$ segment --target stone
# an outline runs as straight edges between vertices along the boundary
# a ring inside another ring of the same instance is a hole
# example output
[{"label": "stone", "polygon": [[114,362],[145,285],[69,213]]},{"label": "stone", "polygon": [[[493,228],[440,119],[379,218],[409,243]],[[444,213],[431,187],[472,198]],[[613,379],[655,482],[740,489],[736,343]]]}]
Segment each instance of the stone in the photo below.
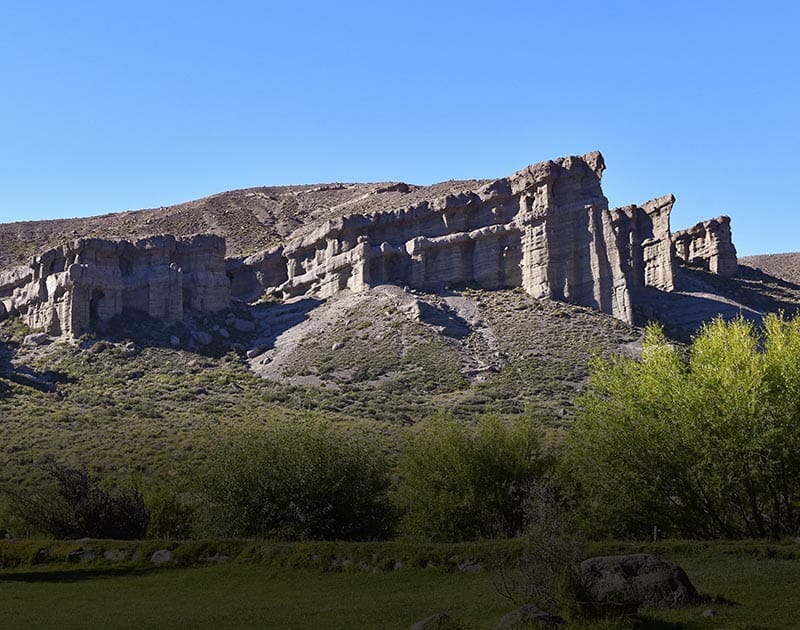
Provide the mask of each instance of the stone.
[{"label": "stone", "polygon": [[114,562],[121,562],[126,560],[128,556],[127,552],[123,550],[115,549],[113,550],[107,550],[103,552],[103,557],[107,560]]},{"label": "stone", "polygon": [[681,262],[689,266],[699,267],[716,274],[728,277],[735,276],[738,272],[738,261],[736,249],[733,245],[730,224],[730,218],[726,216],[721,216],[714,219],[701,222],[688,229],[676,232],[671,236],[677,258]]},{"label": "stone", "polygon": [[701,616],[704,617],[708,618],[716,616],[717,612],[713,609],[707,609],[703,611],[702,610]]},{"label": "stone", "polygon": [[25,336],[23,340],[23,345],[29,345],[40,346],[49,343],[51,340],[49,336],[45,333],[33,333]]},{"label": "stone", "polygon": [[177,336],[173,335],[171,335],[169,339],[170,346],[177,347],[180,345],[180,340]]},{"label": "stone", "polygon": [[451,617],[447,613],[439,612],[428,617],[413,624],[410,628],[410,630],[443,630],[454,627],[455,625]]},{"label": "stone", "polygon": [[232,325],[235,330],[246,333],[254,331],[256,327],[254,322],[244,319],[238,318],[234,320]]},{"label": "stone", "polygon": [[466,559],[458,564],[458,568],[460,572],[470,574],[478,573],[482,571],[482,566],[480,562],[470,559]]},{"label": "stone", "polygon": [[649,554],[632,554],[628,555],[596,557],[584,560],[579,567],[579,578],[583,591],[582,599],[591,607],[610,605],[636,608],[644,606],[662,608],[691,604],[700,601],[699,594],[683,570],[673,563],[659,559]]},{"label": "stone", "polygon": [[150,559],[152,563],[161,564],[171,562],[173,559],[173,555],[171,551],[164,549],[158,550],[153,553]]},{"label": "stone", "polygon": [[247,350],[246,354],[247,358],[252,359],[259,356],[265,352],[269,347],[265,344],[261,344]]},{"label": "stone", "polygon": [[224,328],[220,328],[216,331],[219,335],[219,336],[225,339],[229,339],[230,338],[230,334],[228,330]]},{"label": "stone", "polygon": [[514,630],[526,628],[554,628],[564,624],[565,622],[563,618],[546,612],[531,604],[528,604],[512,611],[505,615],[496,626],[497,630]]},{"label": "stone", "polygon": [[79,549],[66,554],[66,561],[70,563],[83,563],[95,560],[97,555],[93,549],[83,547]]},{"label": "stone", "polygon": [[197,344],[201,346],[205,346],[211,344],[214,338],[207,332],[201,330],[197,330],[192,333],[192,338]]}]

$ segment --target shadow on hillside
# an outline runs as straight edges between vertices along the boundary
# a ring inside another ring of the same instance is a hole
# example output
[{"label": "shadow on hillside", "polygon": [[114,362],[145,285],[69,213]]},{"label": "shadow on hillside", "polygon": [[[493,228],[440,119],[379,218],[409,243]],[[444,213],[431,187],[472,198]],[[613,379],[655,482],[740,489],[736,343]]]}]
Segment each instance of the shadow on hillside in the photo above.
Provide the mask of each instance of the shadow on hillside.
[{"label": "shadow on hillside", "polygon": [[208,357],[219,358],[232,351],[244,355],[249,351],[259,349],[264,350],[274,347],[276,340],[285,332],[308,318],[310,312],[323,302],[319,299],[307,298],[288,303],[235,304],[229,309],[216,313],[186,312],[183,322],[168,324],[137,311],[126,311],[106,322],[81,343],[81,347],[88,350],[105,341],[122,344],[132,342],[131,352],[137,354],[145,347],[159,347],[184,350]]},{"label": "shadow on hillside", "polygon": [[760,270],[740,264],[738,276],[729,278],[695,268],[681,267],[676,270],[676,292],[669,293],[648,287],[637,289],[634,293],[635,316],[637,325],[644,325],[651,321],[661,322],[669,336],[679,341],[689,341],[703,324],[719,316],[727,320],[740,316],[757,324],[762,323],[764,314],[782,312],[791,317],[800,312],[800,285],[765,273]]},{"label": "shadow on hillside", "polygon": [[14,365],[12,361],[13,353],[10,344],[0,342],[0,398],[4,398],[12,391],[7,381],[48,393],[53,393],[57,391],[57,384],[68,382],[69,378],[66,374],[56,371],[50,370],[39,372],[26,365]]},{"label": "shadow on hillside", "polygon": [[85,569],[61,570],[48,570],[13,573],[0,573],[0,582],[47,583],[71,583],[97,579],[104,579],[116,577],[141,576],[164,570],[164,567],[157,567],[112,567]]},{"label": "shadow on hillside", "polygon": [[740,304],[732,303],[712,294],[674,293],[665,292],[649,287],[635,290],[634,296],[635,324],[642,326],[654,321],[663,324],[666,335],[678,341],[689,342],[704,324],[718,317],[728,320],[742,317],[757,324],[762,323],[762,313]]},{"label": "shadow on hillside", "polygon": [[467,321],[461,317],[454,311],[445,305],[440,306],[436,306],[427,302],[422,301],[418,302],[420,320],[427,324],[439,328],[443,335],[453,338],[462,338],[470,335],[472,331]]}]

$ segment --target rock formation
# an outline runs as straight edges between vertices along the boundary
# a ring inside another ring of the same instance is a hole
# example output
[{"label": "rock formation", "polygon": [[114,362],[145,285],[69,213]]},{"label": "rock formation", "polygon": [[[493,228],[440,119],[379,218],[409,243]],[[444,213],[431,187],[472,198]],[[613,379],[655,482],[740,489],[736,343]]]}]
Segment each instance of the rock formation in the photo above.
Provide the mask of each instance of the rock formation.
[{"label": "rock formation", "polygon": [[600,184],[605,165],[600,152],[565,158],[529,166],[507,178],[482,183],[477,188],[460,190],[402,207],[365,214],[351,214],[330,219],[310,233],[246,259],[228,263],[235,296],[250,297],[266,292],[289,298],[301,295],[330,296],[346,288],[356,291],[379,284],[396,283],[426,290],[465,284],[491,289],[521,287],[536,298],[548,297],[594,308],[632,322],[631,288],[646,285],[669,291],[673,286],[669,216],[674,200],[671,196],[610,212]]},{"label": "rock formation", "polygon": [[677,257],[681,262],[690,266],[699,267],[720,275],[730,277],[736,275],[738,268],[737,253],[732,241],[730,225],[730,218],[726,216],[721,216],[717,218],[701,222],[688,229],[676,232],[672,235],[672,239]]},{"label": "rock formation", "polygon": [[286,300],[301,296],[329,297],[345,289],[360,291],[386,283],[434,291],[461,284],[488,289],[521,287],[533,297],[555,299],[590,307],[632,323],[634,288],[651,287],[666,292],[673,291],[675,261],[702,266],[727,276],[736,272],[736,253],[731,242],[729,220],[724,216],[671,236],[670,215],[675,199],[671,194],[645,203],[611,210],[600,186],[605,163],[599,152],[533,164],[504,179],[441,183],[427,188],[395,183],[383,185],[340,185],[288,188],[284,196],[272,189],[274,198],[310,198],[322,207],[311,212],[305,200],[307,215],[328,217],[299,227],[281,243],[250,256],[225,260],[225,242],[220,236],[196,235],[189,237],[157,236],[131,241],[84,238],[53,248],[34,258],[30,264],[0,273],[0,314],[20,315],[30,326],[54,335],[78,336],[128,309],[137,309],[166,322],[180,321],[186,308],[214,312],[229,307],[231,296],[248,302],[270,294]]},{"label": "rock formation", "polygon": [[170,235],[132,241],[114,241],[102,239],[83,239],[70,242],[45,252],[33,259],[28,267],[18,268],[0,275],[0,294],[5,314],[21,316],[31,328],[44,330],[49,335],[78,336],[128,309],[136,309],[158,319],[169,322],[181,321],[185,307],[202,311],[214,311],[229,307],[230,284],[225,272],[225,242],[221,237],[204,235],[178,239]]}]

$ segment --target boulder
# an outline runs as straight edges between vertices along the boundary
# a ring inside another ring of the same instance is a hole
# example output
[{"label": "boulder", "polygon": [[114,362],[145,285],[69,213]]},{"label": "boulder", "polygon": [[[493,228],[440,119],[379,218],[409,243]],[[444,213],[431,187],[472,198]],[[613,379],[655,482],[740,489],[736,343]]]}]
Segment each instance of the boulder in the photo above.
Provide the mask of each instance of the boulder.
[{"label": "boulder", "polygon": [[700,596],[682,568],[671,562],[659,559],[649,554],[632,554],[617,556],[606,556],[591,558],[582,562],[579,568],[579,580],[582,590],[581,600],[590,609],[594,607],[615,606],[628,609],[642,607],[672,607],[699,602]]},{"label": "boulder", "polygon": [[201,346],[205,346],[211,344],[214,338],[208,332],[198,330],[192,333],[192,338],[197,344]]},{"label": "boulder", "polygon": [[93,549],[83,547],[79,549],[66,554],[66,561],[72,563],[83,563],[95,560],[97,555]]},{"label": "boulder", "polygon": [[254,331],[256,327],[253,321],[238,318],[234,320],[232,325],[235,330],[245,333]]},{"label": "boulder", "polygon": [[153,553],[150,559],[152,563],[159,564],[167,563],[173,561],[173,555],[171,551],[164,549],[158,550]]},{"label": "boulder", "polygon": [[26,345],[40,346],[48,343],[51,341],[49,336],[45,333],[33,333],[25,336],[23,340],[23,344]]}]

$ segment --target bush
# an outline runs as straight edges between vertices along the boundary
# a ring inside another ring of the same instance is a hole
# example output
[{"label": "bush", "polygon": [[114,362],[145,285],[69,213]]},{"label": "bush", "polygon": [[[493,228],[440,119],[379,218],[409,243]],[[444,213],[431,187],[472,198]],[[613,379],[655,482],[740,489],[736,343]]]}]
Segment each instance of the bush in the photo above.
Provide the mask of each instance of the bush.
[{"label": "bush", "polygon": [[289,540],[366,540],[382,538],[388,534],[392,520],[387,494],[389,483],[387,463],[379,451],[362,436],[346,434],[323,422],[306,422],[295,425],[274,425],[257,433],[244,435],[218,450],[200,481],[200,494],[204,512],[204,527],[212,535],[239,537],[261,537]]},{"label": "bush", "polygon": [[514,535],[523,529],[525,489],[543,474],[549,461],[542,451],[540,434],[528,417],[506,424],[495,417],[483,417],[474,428],[442,416],[420,424],[404,448],[399,468],[398,502],[404,512],[403,531],[411,537],[434,541],[458,541]]},{"label": "bush", "polygon": [[107,489],[101,486],[99,480],[89,474],[85,466],[76,469],[50,460],[45,464],[46,472],[55,482],[55,487],[26,495],[12,495],[12,509],[23,520],[35,529],[59,539],[83,538],[142,539],[147,531],[149,517],[141,494],[137,488],[114,486]]},{"label": "bush", "polygon": [[193,523],[195,515],[195,509],[176,490],[169,488],[159,490],[149,494],[146,498],[146,505],[150,517],[147,532],[147,537],[153,539],[184,540],[190,538],[193,532]]},{"label": "bush", "polygon": [[551,481],[540,481],[531,485],[524,505],[525,527],[522,537],[523,547],[522,554],[517,557],[505,559],[500,565],[493,578],[496,591],[519,606],[531,604],[552,614],[558,613],[567,618],[573,618],[578,612],[578,595],[580,591],[578,568],[584,552],[583,545],[572,522],[571,515],[557,489]]},{"label": "bush", "polygon": [[690,346],[688,357],[668,343],[660,329],[648,327],[641,362],[622,358],[593,362],[589,388],[581,400],[578,420],[566,443],[563,471],[584,510],[585,524],[596,536],[643,537],[651,535],[654,527],[666,534],[698,538],[759,538],[795,535],[800,525],[800,320],[772,316],[766,319],[763,333],[741,319],[726,324],[721,319],[707,325]]}]

